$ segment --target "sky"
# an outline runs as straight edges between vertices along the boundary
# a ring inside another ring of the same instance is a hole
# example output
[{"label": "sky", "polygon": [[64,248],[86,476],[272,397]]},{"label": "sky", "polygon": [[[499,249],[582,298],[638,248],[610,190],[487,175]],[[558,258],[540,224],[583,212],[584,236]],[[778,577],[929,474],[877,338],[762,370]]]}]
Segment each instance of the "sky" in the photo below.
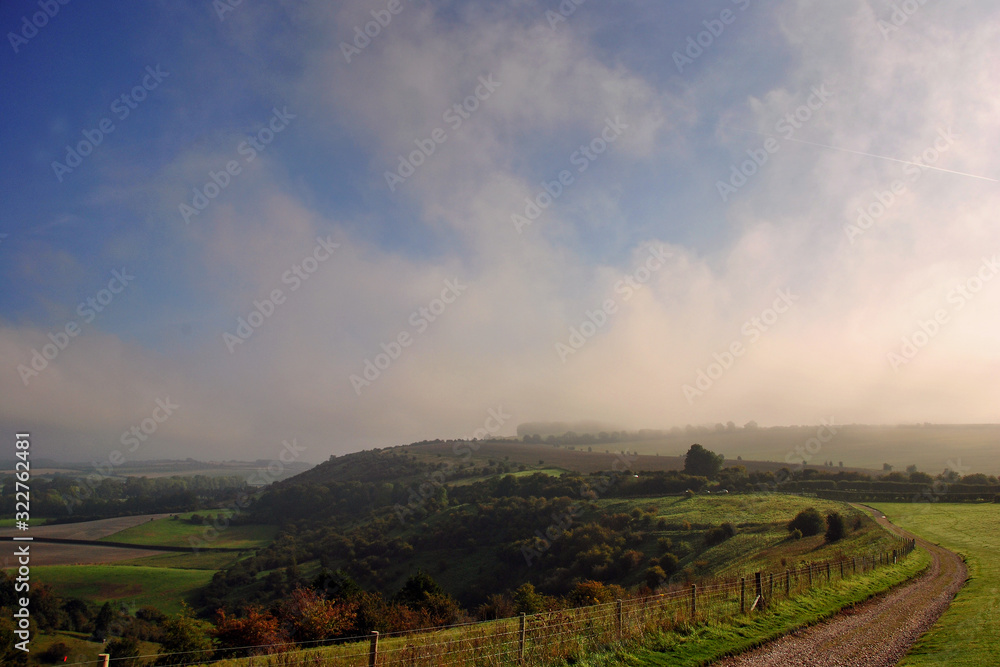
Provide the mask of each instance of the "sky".
[{"label": "sky", "polygon": [[716,0],[708,2],[533,0],[488,3],[423,0],[58,2],[0,4],[0,281],[0,429],[32,433],[34,456],[73,460],[195,458],[204,460],[275,458],[292,439],[304,460],[427,439],[514,434],[518,422],[591,419],[629,429],[756,421],[762,425],[838,423],[997,423],[1000,315],[1000,152],[1000,7],[990,0],[890,3],[879,0]]}]

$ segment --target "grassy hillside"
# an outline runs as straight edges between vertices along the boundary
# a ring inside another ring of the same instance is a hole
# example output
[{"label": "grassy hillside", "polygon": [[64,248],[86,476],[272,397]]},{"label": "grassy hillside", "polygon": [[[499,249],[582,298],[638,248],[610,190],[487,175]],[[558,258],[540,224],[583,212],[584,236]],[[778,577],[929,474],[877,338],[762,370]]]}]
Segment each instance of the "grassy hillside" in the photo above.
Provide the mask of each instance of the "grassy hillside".
[{"label": "grassy hillside", "polygon": [[964,556],[968,565],[970,579],[932,630],[919,640],[911,652],[900,664],[913,667],[945,664],[956,667],[978,667],[996,664],[996,656],[1000,655],[1000,632],[996,629],[1000,616],[1000,504],[969,505],[943,504],[884,504],[877,505],[894,523]]}]

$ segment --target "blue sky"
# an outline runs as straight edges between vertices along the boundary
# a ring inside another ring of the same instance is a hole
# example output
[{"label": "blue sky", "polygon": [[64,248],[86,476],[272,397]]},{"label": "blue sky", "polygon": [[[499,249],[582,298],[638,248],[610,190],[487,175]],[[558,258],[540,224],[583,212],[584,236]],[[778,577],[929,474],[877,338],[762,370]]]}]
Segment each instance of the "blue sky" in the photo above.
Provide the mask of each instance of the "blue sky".
[{"label": "blue sky", "polygon": [[[390,2],[287,2],[219,7],[210,2],[68,3],[46,20],[36,2],[0,5],[2,101],[0,207],[0,424],[36,430],[53,454],[102,458],[167,395],[181,405],[134,457],[267,458],[289,435],[309,444],[311,460],[356,449],[474,433],[497,405],[513,415],[497,432],[511,434],[519,421],[597,418],[631,428],[755,420],[761,423],[995,421],[999,282],[992,282],[996,232],[999,14],[989,1],[929,4],[902,15],[881,1],[584,2],[558,21],[559,2],[524,0],[494,5],[423,0]],[[105,122],[114,127],[72,171],[55,166]],[[385,177],[422,145],[435,148],[392,190]],[[529,225],[526,198],[542,203],[563,171],[571,180]],[[197,214],[185,215],[214,184],[218,191]],[[118,292],[113,270],[136,276]],[[349,46],[366,23],[373,38]],[[859,209],[879,213],[859,228]],[[238,329],[257,310],[261,326]],[[459,127],[454,104],[469,106]],[[88,318],[88,298],[102,306]]]}]

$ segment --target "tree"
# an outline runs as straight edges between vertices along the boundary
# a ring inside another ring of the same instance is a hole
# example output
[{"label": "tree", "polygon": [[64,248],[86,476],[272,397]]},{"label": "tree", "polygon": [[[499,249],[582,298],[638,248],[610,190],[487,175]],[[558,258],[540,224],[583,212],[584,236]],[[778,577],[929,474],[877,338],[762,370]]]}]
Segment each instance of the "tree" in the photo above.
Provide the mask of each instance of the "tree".
[{"label": "tree", "polygon": [[327,599],[323,596],[310,588],[296,588],[283,606],[281,616],[289,628],[290,636],[297,641],[316,641],[335,637],[345,634],[357,616],[353,604],[344,602],[336,603]]},{"label": "tree", "polygon": [[646,570],[645,578],[647,586],[651,589],[654,589],[662,583],[667,577],[666,573],[662,567],[657,565],[651,567]]},{"label": "tree", "polygon": [[672,553],[667,553],[659,558],[659,567],[662,568],[666,576],[668,577],[678,571],[680,567],[679,557]]},{"label": "tree", "polygon": [[107,642],[104,648],[104,652],[108,653],[116,666],[127,667],[140,667],[143,662],[137,658],[140,654],[139,646],[137,640],[131,637],[117,637]]},{"label": "tree", "polygon": [[847,532],[844,518],[837,512],[830,512],[826,518],[827,529],[825,536],[826,542],[830,543],[834,543],[844,538]]},{"label": "tree", "polygon": [[108,636],[108,629],[117,616],[116,612],[112,607],[110,602],[105,602],[100,609],[94,623],[94,628],[93,637],[102,642]]},{"label": "tree", "polygon": [[409,577],[400,590],[394,598],[395,601],[413,607],[419,606],[427,600],[429,596],[436,595],[444,595],[445,591],[441,587],[430,575],[421,570]]},{"label": "tree", "polygon": [[912,465],[907,466],[906,470],[907,474],[912,474],[916,472],[917,472],[918,468],[915,464],[910,464]]},{"label": "tree", "polygon": [[799,530],[803,536],[810,536],[819,534],[823,529],[824,523],[824,519],[815,508],[808,508],[798,513],[787,525],[788,532]]},{"label": "tree", "polygon": [[182,611],[174,617],[166,618],[162,621],[163,636],[160,642],[160,655],[155,664],[160,665],[167,665],[176,664],[179,660],[177,654],[184,654],[184,661],[190,661],[195,659],[208,658],[212,648],[212,643],[209,637],[210,624],[195,619],[186,605],[182,603]]},{"label": "tree", "polygon": [[517,613],[533,614],[543,610],[545,606],[545,600],[543,596],[537,593],[534,587],[531,583],[524,583],[514,592],[513,599],[516,614]]},{"label": "tree", "polygon": [[887,472],[891,472],[893,470],[893,466],[892,465],[888,463],[884,463],[883,466],[883,471]]},{"label": "tree", "polygon": [[725,460],[724,456],[717,454],[706,449],[699,444],[693,444],[685,455],[684,473],[695,476],[703,476],[711,479],[716,477],[720,471]]},{"label": "tree", "polygon": [[[230,617],[221,609],[217,611],[216,626],[212,633],[223,649],[234,649],[246,647],[239,655],[240,657],[274,652],[279,649],[279,645],[287,643],[288,637],[280,628],[278,619],[271,613],[255,606],[250,606],[244,617]],[[233,650],[223,651],[226,657],[233,656],[238,653]]]},{"label": "tree", "polygon": [[428,625],[447,625],[455,623],[461,614],[461,609],[456,600],[446,593],[429,575],[422,571],[419,571],[408,579],[394,598],[396,602],[423,613],[424,617],[423,621]]}]

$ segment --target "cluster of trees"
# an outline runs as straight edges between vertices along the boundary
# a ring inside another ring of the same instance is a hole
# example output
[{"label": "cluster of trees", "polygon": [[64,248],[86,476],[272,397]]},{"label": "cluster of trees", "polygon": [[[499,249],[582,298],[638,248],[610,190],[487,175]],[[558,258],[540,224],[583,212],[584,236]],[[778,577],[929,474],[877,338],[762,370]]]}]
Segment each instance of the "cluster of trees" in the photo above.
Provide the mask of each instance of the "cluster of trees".
[{"label": "cluster of trees", "polygon": [[[202,507],[224,504],[247,490],[246,480],[238,476],[180,476],[153,478],[139,477],[107,477],[96,473],[87,477],[61,474],[50,477],[39,477],[32,480],[31,497],[33,515],[78,521],[146,513],[186,512]],[[0,513],[13,516],[15,509],[15,480],[13,475],[0,476]]]},{"label": "cluster of trees", "polygon": [[[829,512],[825,518],[814,508],[808,508],[798,513],[786,526],[794,539],[817,535],[825,530],[825,541],[829,543],[837,542],[847,536],[848,530],[844,517],[837,512]],[[859,521],[854,524],[855,531],[861,527]]]},{"label": "cluster of trees", "polygon": [[829,499],[934,502],[991,501],[1000,496],[1000,481],[995,477],[978,474],[962,476],[952,471],[946,471],[935,477],[923,472],[912,471],[907,473],[893,472],[873,478],[859,473],[822,473],[808,468],[790,477],[780,485],[784,491],[812,494]]}]

